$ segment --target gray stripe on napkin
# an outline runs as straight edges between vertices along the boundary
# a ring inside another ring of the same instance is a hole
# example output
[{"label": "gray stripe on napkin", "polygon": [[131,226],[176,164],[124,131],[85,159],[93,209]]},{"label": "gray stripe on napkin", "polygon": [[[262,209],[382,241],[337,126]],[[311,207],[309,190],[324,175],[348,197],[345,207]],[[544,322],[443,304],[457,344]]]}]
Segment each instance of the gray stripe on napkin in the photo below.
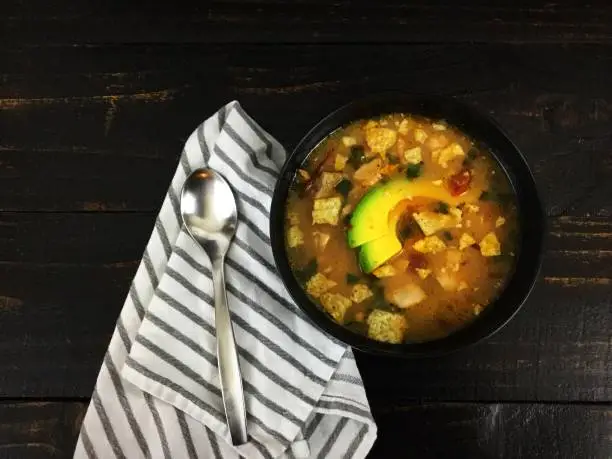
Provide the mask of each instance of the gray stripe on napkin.
[{"label": "gray stripe on napkin", "polygon": [[[238,459],[238,453],[249,458],[293,458],[309,449],[313,457],[364,458],[376,437],[376,429],[352,353],[314,327],[289,297],[277,275],[269,245],[269,208],[277,174],[285,157],[284,149],[246,114],[234,101],[197,128],[187,141],[130,290],[103,363],[90,406],[86,414],[75,451],[75,458],[119,457],[144,458],[154,456],[173,457]],[[220,390],[217,366],[211,274],[208,259],[181,228],[179,193],[185,178],[193,169],[207,164],[225,176],[232,185],[240,214],[237,234],[226,261],[227,290],[241,363],[246,402],[249,443],[238,447],[230,446]]]}]

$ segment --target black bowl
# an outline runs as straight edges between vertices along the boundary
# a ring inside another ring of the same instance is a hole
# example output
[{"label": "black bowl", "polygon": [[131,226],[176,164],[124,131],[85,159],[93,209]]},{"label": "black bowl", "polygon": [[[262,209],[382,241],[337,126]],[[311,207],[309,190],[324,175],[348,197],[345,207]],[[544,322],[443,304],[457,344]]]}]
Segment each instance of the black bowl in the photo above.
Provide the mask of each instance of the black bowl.
[{"label": "black bowl", "polygon": [[[400,94],[385,94],[357,101],[340,108],[326,117],[307,133],[287,159],[282,169],[272,200],[270,231],[272,249],[278,271],[288,291],[296,303],[316,325],[330,335],[359,350],[380,354],[410,357],[440,355],[475,343],[491,335],[501,328],[515,315],[527,298],[536,280],[541,262],[542,242],[544,231],[544,216],[533,177],[523,156],[494,121],[472,108],[451,98]],[[518,204],[521,235],[513,274],[498,298],[491,304],[471,323],[446,337],[433,341],[422,343],[392,344],[378,342],[352,332],[336,323],[315,304],[311,301],[292,274],[284,243],[284,222],[285,206],[290,186],[296,171],[315,147],[333,131],[356,120],[370,118],[393,112],[400,112],[423,116],[433,119],[444,119],[490,150],[508,176],[516,194]]]}]

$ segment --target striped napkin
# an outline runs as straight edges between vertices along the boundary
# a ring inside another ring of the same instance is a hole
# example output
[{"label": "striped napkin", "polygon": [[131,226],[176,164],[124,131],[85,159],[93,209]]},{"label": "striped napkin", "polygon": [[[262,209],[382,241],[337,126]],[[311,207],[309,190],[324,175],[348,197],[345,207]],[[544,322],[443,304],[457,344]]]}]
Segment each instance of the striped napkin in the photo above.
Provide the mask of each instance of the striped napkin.
[{"label": "striped napkin", "polygon": [[[269,239],[269,209],[276,178],[286,156],[283,148],[245,113],[237,102],[231,102],[197,128],[187,141],[177,169],[112,336],[76,446],[74,458],[239,458],[365,457],[376,437],[377,431],[352,351],[315,328],[289,298],[275,270]],[[181,227],[178,199],[183,182],[192,170],[207,165],[221,173],[231,184],[238,202],[239,222],[236,236],[226,258],[226,282],[243,377],[249,443],[236,447],[232,446],[224,415],[216,357],[212,282],[209,259]]]}]

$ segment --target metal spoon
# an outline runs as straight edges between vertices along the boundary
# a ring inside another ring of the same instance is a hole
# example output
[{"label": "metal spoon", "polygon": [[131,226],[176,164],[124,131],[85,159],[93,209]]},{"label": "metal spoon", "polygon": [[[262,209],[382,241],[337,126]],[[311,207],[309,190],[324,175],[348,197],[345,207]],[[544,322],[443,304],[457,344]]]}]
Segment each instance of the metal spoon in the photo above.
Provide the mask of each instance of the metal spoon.
[{"label": "metal spoon", "polygon": [[226,293],[224,275],[224,259],[231,241],[235,234],[237,223],[237,211],[235,199],[227,182],[220,174],[210,169],[197,169],[188,177],[182,189],[180,206],[183,222],[188,232],[195,241],[199,243],[211,260],[214,292],[216,330],[217,338],[217,357],[225,412],[232,441],[235,445],[247,443],[246,414],[241,374]]}]

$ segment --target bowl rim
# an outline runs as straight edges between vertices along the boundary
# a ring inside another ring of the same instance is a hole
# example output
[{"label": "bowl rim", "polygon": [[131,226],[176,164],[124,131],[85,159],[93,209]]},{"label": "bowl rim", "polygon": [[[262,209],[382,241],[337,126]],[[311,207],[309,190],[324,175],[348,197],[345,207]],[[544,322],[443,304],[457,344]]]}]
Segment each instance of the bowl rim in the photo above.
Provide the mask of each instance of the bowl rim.
[{"label": "bowl rim", "polygon": [[[442,355],[476,344],[501,330],[520,310],[533,289],[541,267],[546,222],[542,205],[533,175],[524,156],[496,121],[476,108],[452,97],[392,92],[373,95],[353,101],[334,110],[323,118],[308,131],[285,160],[273,193],[270,216],[270,238],[275,264],[285,287],[296,304],[312,323],[328,335],[358,350],[379,355],[407,357],[425,357]],[[443,338],[422,343],[391,344],[375,341],[351,331],[334,321],[308,297],[294,276],[289,264],[284,238],[285,205],[290,185],[298,167],[318,143],[325,139],[329,134],[353,121],[398,112],[408,113],[435,119],[443,119],[476,141],[484,143],[509,179],[517,198],[521,231],[519,249],[515,262],[515,269],[499,296],[472,322]]]}]

